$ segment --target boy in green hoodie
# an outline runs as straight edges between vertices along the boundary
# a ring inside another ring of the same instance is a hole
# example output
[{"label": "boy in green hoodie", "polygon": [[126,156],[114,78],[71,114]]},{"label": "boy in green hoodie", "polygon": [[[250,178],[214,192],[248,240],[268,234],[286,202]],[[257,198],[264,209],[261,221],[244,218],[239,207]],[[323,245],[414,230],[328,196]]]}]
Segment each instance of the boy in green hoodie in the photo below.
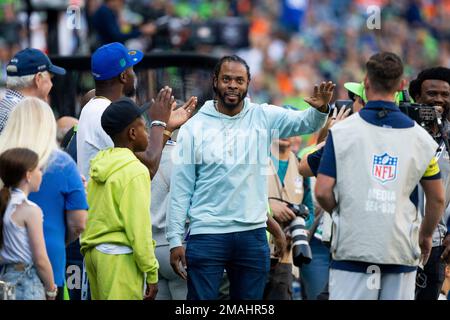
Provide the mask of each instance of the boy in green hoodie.
[{"label": "boy in green hoodie", "polygon": [[[158,271],[158,262],[155,257],[154,250],[155,246],[152,236],[151,220],[149,211],[150,205],[150,176],[148,170],[133,153],[145,150],[149,141],[145,122],[141,115],[149,108],[149,104],[139,107],[129,98],[122,98],[110,104],[102,115],[101,124],[106,133],[112,138],[115,147],[100,151],[91,162],[90,177],[88,188],[89,215],[86,228],[81,239],[81,251],[84,257],[93,300],[129,300],[154,299],[157,293]],[[144,295],[144,275],[146,275],[147,290]]]}]

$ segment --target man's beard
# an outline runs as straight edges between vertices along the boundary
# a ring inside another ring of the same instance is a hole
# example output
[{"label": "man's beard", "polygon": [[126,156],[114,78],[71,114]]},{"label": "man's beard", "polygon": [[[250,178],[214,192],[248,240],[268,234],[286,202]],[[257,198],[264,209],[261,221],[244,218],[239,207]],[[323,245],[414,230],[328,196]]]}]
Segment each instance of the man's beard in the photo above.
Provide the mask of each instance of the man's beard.
[{"label": "man's beard", "polygon": [[136,95],[136,88],[137,87],[133,86],[129,88],[124,91],[124,95],[127,97],[132,98]]},{"label": "man's beard", "polygon": [[244,99],[247,95],[248,90],[247,90],[241,94],[237,94],[238,98],[238,101],[235,103],[227,103],[225,100],[225,94],[224,94],[217,90],[217,95],[221,103],[226,109],[230,110],[234,110]]}]

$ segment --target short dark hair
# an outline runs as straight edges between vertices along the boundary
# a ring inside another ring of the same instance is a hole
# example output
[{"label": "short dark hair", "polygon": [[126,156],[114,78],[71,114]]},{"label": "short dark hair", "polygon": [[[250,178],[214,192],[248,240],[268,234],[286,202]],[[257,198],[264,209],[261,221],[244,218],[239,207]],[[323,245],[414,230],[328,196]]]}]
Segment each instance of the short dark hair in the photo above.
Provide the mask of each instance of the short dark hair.
[{"label": "short dark hair", "polygon": [[114,85],[118,82],[120,82],[120,80],[121,72],[119,75],[115,76],[112,78],[105,80],[94,80],[95,84],[95,89],[100,91],[105,89],[109,88]]},{"label": "short dark hair", "polygon": [[217,89],[215,85],[214,84],[214,79],[218,79],[221,68],[224,62],[236,62],[241,64],[245,66],[247,73],[248,81],[252,80],[251,79],[250,70],[248,65],[245,60],[240,57],[236,55],[232,55],[230,56],[223,56],[215,66],[214,69],[214,73],[212,85],[214,93],[218,94],[217,93]]},{"label": "short dark hair", "polygon": [[226,56],[222,57],[219,61],[215,66],[214,71],[214,77],[217,78],[218,78],[222,64],[226,62],[236,62],[241,64],[245,66],[247,73],[248,78],[249,82],[251,78],[250,72],[250,69],[248,65],[245,60],[240,57],[236,55],[232,55],[230,56]]},{"label": "short dark hair", "polygon": [[390,93],[396,91],[401,79],[404,70],[402,60],[395,54],[391,52],[382,52],[371,56],[366,65],[368,78],[372,87],[374,91],[381,93]]},{"label": "short dark hair", "polygon": [[409,87],[409,93],[411,97],[415,100],[421,95],[422,85],[424,81],[429,80],[439,80],[444,81],[450,84],[450,69],[443,67],[439,66],[437,67],[430,68],[422,71],[418,74],[417,78],[411,81]]}]

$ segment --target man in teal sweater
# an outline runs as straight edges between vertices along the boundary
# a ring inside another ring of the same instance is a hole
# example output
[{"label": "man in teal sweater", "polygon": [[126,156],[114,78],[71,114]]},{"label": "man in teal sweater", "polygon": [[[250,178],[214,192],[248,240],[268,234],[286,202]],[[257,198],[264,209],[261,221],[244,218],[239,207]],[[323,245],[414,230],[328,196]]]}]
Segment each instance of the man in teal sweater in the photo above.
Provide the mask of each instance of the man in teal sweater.
[{"label": "man in teal sweater", "polygon": [[[226,268],[230,283],[230,299],[262,299],[270,262],[269,249],[265,232],[267,216],[267,172],[271,139],[311,133],[321,128],[327,119],[328,104],[335,86],[331,83],[323,83],[315,88],[313,97],[305,100],[314,107],[304,111],[286,110],[265,104],[261,105],[253,104],[246,96],[250,79],[249,69],[245,61],[236,56],[225,56],[217,64],[213,80],[213,86],[217,100],[207,101],[198,113],[180,129],[171,183],[172,187],[168,213],[167,234],[171,250],[171,265],[180,276],[187,278],[183,267],[187,267],[188,299],[217,299],[223,272]],[[186,219],[190,220],[190,235],[187,243],[186,256],[182,243]]]}]

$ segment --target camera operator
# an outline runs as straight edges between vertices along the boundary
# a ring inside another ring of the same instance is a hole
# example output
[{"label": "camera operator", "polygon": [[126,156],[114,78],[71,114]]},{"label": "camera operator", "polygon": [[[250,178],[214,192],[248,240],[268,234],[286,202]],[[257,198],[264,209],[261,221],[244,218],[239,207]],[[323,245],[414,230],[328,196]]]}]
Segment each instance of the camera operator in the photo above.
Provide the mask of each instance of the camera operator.
[{"label": "camera operator", "polygon": [[[368,102],[362,110],[334,126],[329,133],[321,161],[315,190],[317,200],[325,211],[333,212],[333,237],[331,245],[332,258],[329,283],[330,299],[354,299],[383,300],[414,299],[416,269],[420,262],[426,263],[431,250],[433,232],[442,214],[444,207],[444,194],[438,166],[434,157],[437,144],[425,130],[401,112],[395,102],[395,94],[402,86],[403,65],[399,57],[393,53],[383,52],[372,56],[366,64],[367,72],[364,82],[365,91]],[[409,197],[420,181],[427,197],[426,214],[420,226],[416,207]]]},{"label": "camera operator", "polygon": [[[274,218],[280,225],[283,229],[287,228],[296,217],[296,213],[289,207],[289,204],[305,204],[308,208],[309,213],[305,228],[312,224],[314,208],[309,180],[304,180],[302,176],[299,174],[297,157],[290,149],[292,138],[287,138],[274,141],[271,147],[270,172],[268,176],[268,187],[269,205]],[[268,283],[266,287],[264,297],[270,300],[292,300],[291,294],[292,274],[298,275],[298,270],[293,270],[293,259],[292,254],[291,241],[288,241],[288,249],[275,265],[270,270]],[[289,105],[283,107],[289,110]],[[270,256],[274,256],[273,251]]]},{"label": "camera operator", "polygon": [[[449,116],[450,106],[450,69],[442,67],[437,67],[424,70],[420,72],[416,79],[410,82],[409,93],[416,103],[437,107],[442,114],[442,120],[445,134],[446,132],[447,136],[450,128]],[[448,247],[446,254],[447,256],[450,249],[450,236],[447,232],[446,219],[445,213],[433,234],[433,247],[428,262],[424,267],[423,271],[426,276],[422,284],[418,283],[416,287],[416,300],[434,300],[438,299],[444,279],[445,269],[445,262],[441,259],[445,246]],[[444,187],[445,195],[445,209],[450,202],[450,167],[449,152],[446,148],[442,136],[436,139],[440,146],[437,153],[438,162]]]}]

